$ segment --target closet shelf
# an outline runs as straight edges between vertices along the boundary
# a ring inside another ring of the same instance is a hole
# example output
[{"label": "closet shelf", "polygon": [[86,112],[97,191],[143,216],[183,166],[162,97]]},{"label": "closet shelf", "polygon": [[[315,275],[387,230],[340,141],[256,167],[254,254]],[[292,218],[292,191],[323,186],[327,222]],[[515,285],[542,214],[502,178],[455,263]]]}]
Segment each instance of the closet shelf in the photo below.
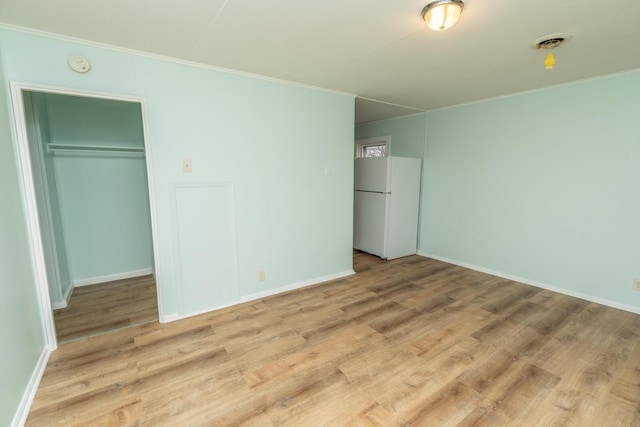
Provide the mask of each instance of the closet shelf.
[{"label": "closet shelf", "polygon": [[47,154],[56,155],[81,155],[114,156],[139,157],[144,156],[144,147],[120,146],[108,146],[90,145],[58,144],[50,143],[46,145]]}]

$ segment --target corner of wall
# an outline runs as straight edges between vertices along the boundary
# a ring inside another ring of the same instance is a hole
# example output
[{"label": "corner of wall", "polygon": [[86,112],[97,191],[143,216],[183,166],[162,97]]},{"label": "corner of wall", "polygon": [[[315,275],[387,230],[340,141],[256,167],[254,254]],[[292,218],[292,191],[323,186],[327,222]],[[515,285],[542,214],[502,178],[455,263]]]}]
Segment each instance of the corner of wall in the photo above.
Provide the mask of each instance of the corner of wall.
[{"label": "corner of wall", "polygon": [[19,427],[24,425],[26,421],[37,390],[46,368],[50,356],[52,351],[49,347],[44,347],[39,357],[36,365],[21,399],[10,427]]}]

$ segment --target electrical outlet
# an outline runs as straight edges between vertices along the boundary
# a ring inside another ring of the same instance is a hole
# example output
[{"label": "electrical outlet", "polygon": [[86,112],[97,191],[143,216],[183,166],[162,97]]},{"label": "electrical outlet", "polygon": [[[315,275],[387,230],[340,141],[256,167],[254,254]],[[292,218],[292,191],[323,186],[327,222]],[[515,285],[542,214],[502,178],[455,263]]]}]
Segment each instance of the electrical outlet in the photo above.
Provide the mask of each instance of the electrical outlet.
[{"label": "electrical outlet", "polygon": [[265,279],[265,273],[264,271],[260,271],[258,274],[258,280],[260,281],[264,281]]},{"label": "electrical outlet", "polygon": [[636,290],[640,290],[640,278],[634,278],[633,282],[633,286],[632,289]]},{"label": "electrical outlet", "polygon": [[183,159],[183,172],[186,173],[191,173],[192,171],[192,163],[191,159]]}]

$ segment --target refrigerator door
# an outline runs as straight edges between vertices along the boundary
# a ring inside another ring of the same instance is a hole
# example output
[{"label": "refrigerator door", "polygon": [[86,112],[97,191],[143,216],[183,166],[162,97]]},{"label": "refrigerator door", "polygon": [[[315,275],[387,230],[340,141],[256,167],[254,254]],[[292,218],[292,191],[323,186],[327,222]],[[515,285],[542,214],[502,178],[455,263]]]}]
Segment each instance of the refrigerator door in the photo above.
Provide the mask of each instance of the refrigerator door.
[{"label": "refrigerator door", "polygon": [[390,194],[354,191],[354,248],[383,258],[387,258],[386,249],[386,241],[388,236],[386,219],[388,214]]},{"label": "refrigerator door", "polygon": [[417,242],[420,186],[421,168],[421,159],[393,157],[390,164],[391,186],[391,193],[388,223],[388,232],[387,259],[393,259],[417,253]]},{"label": "refrigerator door", "polygon": [[354,189],[357,191],[365,191],[385,193],[390,192],[389,157],[380,157],[378,158],[356,158],[354,165]]}]

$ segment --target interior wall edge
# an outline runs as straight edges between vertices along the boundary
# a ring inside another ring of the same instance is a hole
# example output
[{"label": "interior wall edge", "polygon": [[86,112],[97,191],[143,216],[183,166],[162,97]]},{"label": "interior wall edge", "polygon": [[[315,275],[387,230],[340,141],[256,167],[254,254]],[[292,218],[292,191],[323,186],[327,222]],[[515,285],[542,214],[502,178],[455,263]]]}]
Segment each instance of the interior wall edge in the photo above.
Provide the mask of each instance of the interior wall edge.
[{"label": "interior wall edge", "polygon": [[637,314],[640,314],[640,307],[623,304],[611,300],[605,299],[588,294],[574,291],[564,288],[513,275],[497,271],[479,266],[436,255],[418,251],[418,255],[466,268],[498,277],[510,280],[550,291],[596,303]]},{"label": "interior wall edge", "polygon": [[63,297],[63,301],[59,302],[52,302],[51,307],[53,310],[62,309],[68,307],[73,291],[76,287],[72,284],[74,283],[69,283],[66,288],[66,289],[65,293]]}]

